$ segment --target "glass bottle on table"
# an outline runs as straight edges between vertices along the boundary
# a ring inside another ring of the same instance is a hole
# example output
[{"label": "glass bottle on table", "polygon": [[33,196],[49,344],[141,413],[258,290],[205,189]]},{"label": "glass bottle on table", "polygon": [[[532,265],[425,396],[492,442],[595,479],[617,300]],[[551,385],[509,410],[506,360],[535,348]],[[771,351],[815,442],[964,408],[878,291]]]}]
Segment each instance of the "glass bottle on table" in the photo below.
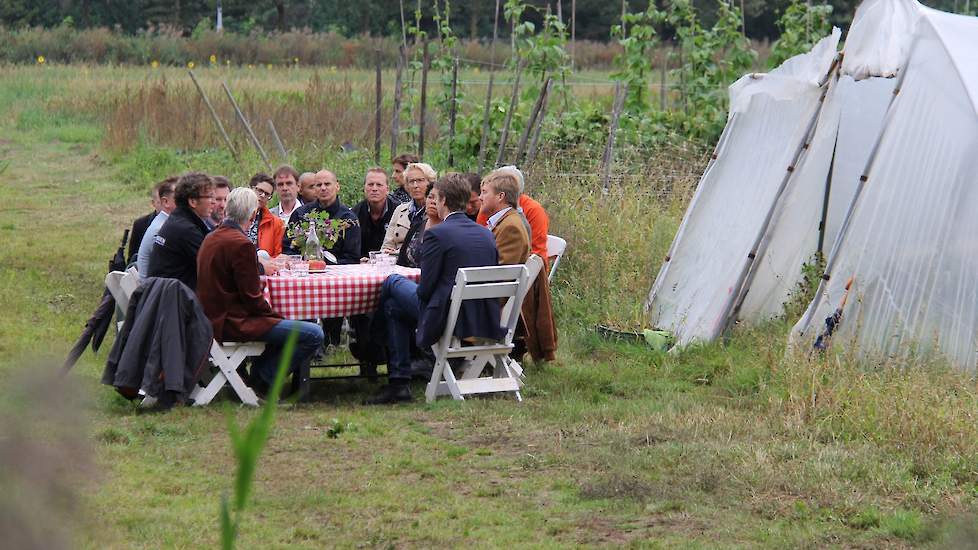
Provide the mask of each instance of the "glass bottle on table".
[{"label": "glass bottle on table", "polygon": [[310,222],[309,229],[306,237],[306,241],[303,247],[302,254],[304,261],[315,260],[323,260],[323,250],[318,235],[315,222]]}]

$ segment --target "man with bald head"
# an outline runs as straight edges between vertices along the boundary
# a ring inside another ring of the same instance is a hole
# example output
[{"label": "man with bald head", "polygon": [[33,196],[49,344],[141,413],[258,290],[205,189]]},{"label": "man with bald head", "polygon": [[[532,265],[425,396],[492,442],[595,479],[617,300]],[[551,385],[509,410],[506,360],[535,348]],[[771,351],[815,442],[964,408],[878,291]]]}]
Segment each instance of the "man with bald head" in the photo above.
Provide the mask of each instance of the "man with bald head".
[{"label": "man with bald head", "polygon": [[[357,216],[351,209],[342,204],[338,197],[340,185],[335,174],[328,170],[321,170],[312,176],[319,185],[316,197],[293,212],[290,218],[288,227],[292,228],[297,225],[310,213],[325,211],[329,214],[330,219],[341,219],[350,221],[350,225],[336,243],[331,252],[336,258],[338,264],[358,264],[360,257],[360,230]],[[288,254],[298,254],[302,253],[293,244],[286,231],[283,241],[283,253]]]},{"label": "man with bald head", "polygon": [[310,172],[305,172],[299,176],[298,181],[299,191],[299,198],[302,204],[307,204],[316,201],[323,182],[317,177],[316,173]]}]

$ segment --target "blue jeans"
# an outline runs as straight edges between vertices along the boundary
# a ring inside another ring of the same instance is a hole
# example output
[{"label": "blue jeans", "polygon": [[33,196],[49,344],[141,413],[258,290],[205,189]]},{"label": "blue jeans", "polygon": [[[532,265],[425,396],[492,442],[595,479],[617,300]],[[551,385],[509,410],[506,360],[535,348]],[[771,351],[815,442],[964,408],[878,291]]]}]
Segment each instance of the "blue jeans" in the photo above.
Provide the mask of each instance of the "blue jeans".
[{"label": "blue jeans", "polygon": [[394,273],[386,279],[382,287],[380,306],[385,316],[388,329],[388,377],[390,381],[405,382],[411,379],[411,344],[414,339],[420,311],[419,299],[417,295],[417,284],[410,280]]},{"label": "blue jeans", "polygon": [[265,334],[255,340],[267,342],[265,351],[253,361],[253,369],[258,373],[262,380],[269,384],[273,382],[281,357],[284,346],[290,334],[294,330],[299,333],[295,349],[290,361],[290,372],[300,372],[300,367],[309,361],[317,350],[324,344],[324,334],[322,328],[317,324],[304,321],[282,320]]}]

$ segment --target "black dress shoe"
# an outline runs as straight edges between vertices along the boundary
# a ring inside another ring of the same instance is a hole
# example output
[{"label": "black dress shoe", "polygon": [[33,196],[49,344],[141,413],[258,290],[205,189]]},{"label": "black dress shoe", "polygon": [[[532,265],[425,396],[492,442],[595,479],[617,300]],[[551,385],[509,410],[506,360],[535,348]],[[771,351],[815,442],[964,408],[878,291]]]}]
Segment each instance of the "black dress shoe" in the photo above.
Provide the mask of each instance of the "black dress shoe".
[{"label": "black dress shoe", "polygon": [[258,398],[265,399],[270,389],[270,385],[263,380],[257,373],[253,373],[253,376],[248,380],[248,384],[255,393]]},{"label": "black dress shoe", "polygon": [[375,405],[392,404],[404,402],[409,402],[413,401],[410,389],[406,384],[387,384],[380,389],[379,392],[372,397],[364,400],[364,405]]},{"label": "black dress shoe", "polygon": [[416,380],[429,381],[431,378],[433,370],[433,362],[425,358],[419,358],[411,361],[411,379]]}]

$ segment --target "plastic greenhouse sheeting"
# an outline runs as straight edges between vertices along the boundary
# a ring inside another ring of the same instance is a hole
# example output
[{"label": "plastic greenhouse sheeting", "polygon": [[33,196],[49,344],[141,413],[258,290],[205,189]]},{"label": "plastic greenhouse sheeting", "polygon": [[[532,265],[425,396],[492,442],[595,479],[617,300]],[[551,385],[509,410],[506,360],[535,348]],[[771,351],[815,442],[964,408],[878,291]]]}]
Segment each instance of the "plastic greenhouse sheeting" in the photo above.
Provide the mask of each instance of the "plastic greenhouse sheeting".
[{"label": "plastic greenhouse sheeting", "polygon": [[951,15],[923,8],[902,78],[899,94],[888,111],[876,154],[832,252],[827,269],[830,279],[822,284],[814,301],[792,332],[793,341],[808,345],[823,330],[823,322],[840,304],[848,278],[855,278],[842,320],[833,337],[833,344],[855,346],[862,355],[879,356],[937,352],[961,369],[974,371],[978,346],[978,179],[978,56],[978,18]]},{"label": "plastic greenhouse sheeting", "polygon": [[828,74],[839,38],[838,32],[834,32],[811,51],[786,62],[791,74],[804,75],[801,81],[776,71],[759,78],[753,75],[745,76],[731,87],[731,105],[737,106],[730,119],[715,153],[716,157],[702,178],[646,303],[654,327],[673,331],[680,346],[695,340],[712,340],[723,330],[725,312],[733,300],[741,273],[749,262],[748,255],[763,229],[767,213],[773,206],[789,165],[793,162],[795,151],[791,144],[801,144],[811,121],[818,112],[822,90],[811,75],[821,73],[823,78]]},{"label": "plastic greenhouse sheeting", "polygon": [[829,197],[823,253],[832,245],[852,200],[856,186],[879,134],[886,108],[889,104],[895,79],[873,78],[857,82],[847,76],[831,79],[829,90],[807,153],[796,168],[768,230],[756,263],[738,319],[756,322],[779,316],[802,280],[802,265],[813,261],[819,249],[819,225],[823,215],[826,187],[829,183]]}]

